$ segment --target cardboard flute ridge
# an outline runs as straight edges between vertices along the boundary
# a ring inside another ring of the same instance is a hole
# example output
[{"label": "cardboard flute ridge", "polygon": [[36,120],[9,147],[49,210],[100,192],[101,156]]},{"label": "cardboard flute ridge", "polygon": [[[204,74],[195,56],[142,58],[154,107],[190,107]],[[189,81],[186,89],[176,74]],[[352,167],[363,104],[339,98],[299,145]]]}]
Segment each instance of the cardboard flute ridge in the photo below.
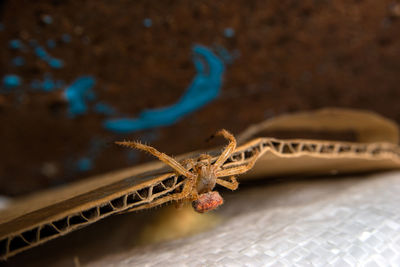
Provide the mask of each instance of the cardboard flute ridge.
[{"label": "cardboard flute ridge", "polygon": [[[181,200],[181,191],[186,182],[185,178],[177,175],[158,163],[154,163],[145,168],[137,167],[132,169],[149,170],[151,172],[136,172],[131,176],[122,176],[115,173],[110,175],[118,178],[105,179],[97,186],[92,183],[81,184],[79,194],[74,191],[77,187],[69,186],[63,189],[65,194],[60,194],[57,190],[31,197],[31,203],[37,203],[27,210],[22,199],[0,213],[0,258],[5,259],[18,253],[95,222],[107,216],[114,214],[151,208],[168,202]],[[386,120],[380,120],[376,114],[347,110],[340,110],[334,109],[332,117],[336,120],[344,115],[351,114],[359,118],[362,123],[341,123],[340,129],[348,128],[355,131],[357,136],[362,136],[366,142],[346,142],[300,139],[281,140],[276,138],[255,137],[270,127],[271,122],[254,126],[241,137],[241,144],[224,164],[222,168],[230,168],[246,165],[255,157],[259,158],[252,170],[245,174],[240,176],[240,179],[252,179],[295,174],[308,175],[321,175],[395,169],[400,167],[400,150],[396,143],[398,131],[392,122]],[[305,118],[304,122],[308,123],[311,117],[317,118],[321,115],[317,113],[294,114],[299,127],[303,127],[298,122]],[[375,131],[364,122],[369,119],[379,127],[380,131]],[[213,162],[218,157],[220,149],[207,152],[213,156]],[[322,114],[326,125],[329,116],[325,110]],[[288,114],[283,125],[292,120]],[[197,157],[200,152],[193,152],[190,157]],[[71,197],[68,197],[68,190],[71,190]],[[64,196],[58,199],[60,195]]]}]

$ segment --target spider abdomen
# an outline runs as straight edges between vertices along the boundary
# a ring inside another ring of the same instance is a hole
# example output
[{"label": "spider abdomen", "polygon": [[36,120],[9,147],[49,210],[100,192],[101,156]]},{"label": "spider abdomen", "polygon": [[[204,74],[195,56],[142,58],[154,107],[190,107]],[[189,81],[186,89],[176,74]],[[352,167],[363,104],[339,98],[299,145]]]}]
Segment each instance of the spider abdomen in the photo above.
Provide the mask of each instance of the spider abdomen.
[{"label": "spider abdomen", "polygon": [[199,195],[198,199],[192,202],[192,205],[196,212],[203,213],[212,210],[216,209],[218,207],[223,204],[223,199],[217,191],[213,191],[205,193]]}]

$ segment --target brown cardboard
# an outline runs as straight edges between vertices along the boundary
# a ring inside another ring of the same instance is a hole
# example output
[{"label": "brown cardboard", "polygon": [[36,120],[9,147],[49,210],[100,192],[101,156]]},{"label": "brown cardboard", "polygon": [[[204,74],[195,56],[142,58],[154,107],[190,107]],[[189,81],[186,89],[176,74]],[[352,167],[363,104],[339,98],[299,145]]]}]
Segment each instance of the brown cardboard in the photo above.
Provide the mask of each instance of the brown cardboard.
[{"label": "brown cardboard", "polygon": [[[251,171],[239,177],[239,179],[264,178],[270,176],[338,174],[393,169],[400,167],[400,150],[397,145],[398,137],[398,128],[394,123],[374,113],[349,110],[333,109],[326,109],[320,111],[286,115],[251,127],[238,137],[241,144],[223,167],[228,168],[247,164],[257,155],[257,163]],[[19,200],[0,213],[0,258],[5,259],[22,251],[97,221],[112,214],[123,212],[150,208],[168,202],[179,200],[179,193],[186,181],[183,177],[177,176],[159,161],[96,177],[58,189],[38,193]],[[352,131],[359,142],[331,141],[299,139],[282,140],[274,138],[259,137],[262,133],[271,130],[291,130],[306,129],[316,131]],[[178,158],[195,157],[200,152],[194,152]],[[220,149],[207,152],[216,158]]]}]

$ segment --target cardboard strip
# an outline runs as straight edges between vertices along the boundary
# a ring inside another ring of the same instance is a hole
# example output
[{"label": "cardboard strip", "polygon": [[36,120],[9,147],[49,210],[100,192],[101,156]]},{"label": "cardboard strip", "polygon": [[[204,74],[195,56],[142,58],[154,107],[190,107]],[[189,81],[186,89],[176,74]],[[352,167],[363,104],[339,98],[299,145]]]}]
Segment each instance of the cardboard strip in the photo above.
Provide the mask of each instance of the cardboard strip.
[{"label": "cardboard strip", "polygon": [[[272,118],[258,124],[252,125],[237,137],[238,143],[243,143],[253,138],[257,137],[272,136],[268,133],[280,132],[279,131],[293,132],[294,135],[290,138],[303,138],[295,133],[300,131],[319,132],[330,133],[329,136],[339,133],[347,133],[351,132],[354,136],[354,139],[346,141],[351,141],[367,143],[378,142],[387,142],[395,144],[399,144],[399,129],[397,124],[393,121],[373,112],[360,110],[337,108],[326,108],[315,111],[309,112],[300,112],[292,114],[287,114]],[[323,136],[319,137],[315,137],[312,139],[327,139]],[[336,138],[328,140],[343,140]]]},{"label": "cardboard strip", "polygon": [[[26,198],[18,201],[0,214],[0,258],[5,259],[20,252],[95,222],[109,215],[127,211],[146,209],[173,201],[179,201],[181,197],[180,193],[186,181],[184,177],[175,174],[158,162],[155,162],[119,172],[102,176],[94,179]],[[394,144],[394,130],[388,127],[391,134],[386,135],[378,131],[380,136],[387,136],[388,142],[368,142],[362,143],[298,139],[284,140],[272,138],[252,138],[267,128],[259,126],[259,131],[255,130],[244,139],[242,134],[242,140],[248,140],[235,150],[231,157],[223,165],[224,169],[248,164],[254,157],[258,157],[257,163],[251,171],[239,177],[239,179],[264,178],[271,176],[332,174],[358,172],[400,168],[400,148]],[[216,158],[220,150],[215,150],[208,153]],[[370,135],[364,135],[364,139],[369,136],[366,140],[376,140]],[[375,125],[379,125],[378,119]]]}]

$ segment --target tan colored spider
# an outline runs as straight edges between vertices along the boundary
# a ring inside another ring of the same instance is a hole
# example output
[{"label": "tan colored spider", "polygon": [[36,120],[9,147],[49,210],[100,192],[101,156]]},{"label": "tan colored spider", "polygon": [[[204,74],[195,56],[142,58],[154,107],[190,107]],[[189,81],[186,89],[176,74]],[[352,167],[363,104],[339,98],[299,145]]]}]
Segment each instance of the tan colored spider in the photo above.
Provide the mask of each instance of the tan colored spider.
[{"label": "tan colored spider", "polygon": [[[232,190],[238,189],[238,183],[234,175],[242,174],[252,168],[257,158],[256,154],[253,160],[246,165],[226,169],[222,169],[222,166],[235,150],[236,146],[236,141],[233,135],[223,128],[215,134],[221,136],[229,140],[229,143],[215,162],[212,165],[212,156],[205,154],[200,155],[196,160],[192,159],[187,159],[180,163],[173,158],[165,154],[160,152],[154,148],[137,142],[125,141],[115,143],[117,144],[141,150],[148,152],[173,168],[178,175],[183,175],[188,179],[183,188],[179,199],[188,200],[192,201],[192,205],[196,211],[201,213],[216,209],[219,206],[223,204],[223,199],[217,191],[212,191],[217,183],[218,184]],[[219,178],[229,176],[229,181]]]}]

